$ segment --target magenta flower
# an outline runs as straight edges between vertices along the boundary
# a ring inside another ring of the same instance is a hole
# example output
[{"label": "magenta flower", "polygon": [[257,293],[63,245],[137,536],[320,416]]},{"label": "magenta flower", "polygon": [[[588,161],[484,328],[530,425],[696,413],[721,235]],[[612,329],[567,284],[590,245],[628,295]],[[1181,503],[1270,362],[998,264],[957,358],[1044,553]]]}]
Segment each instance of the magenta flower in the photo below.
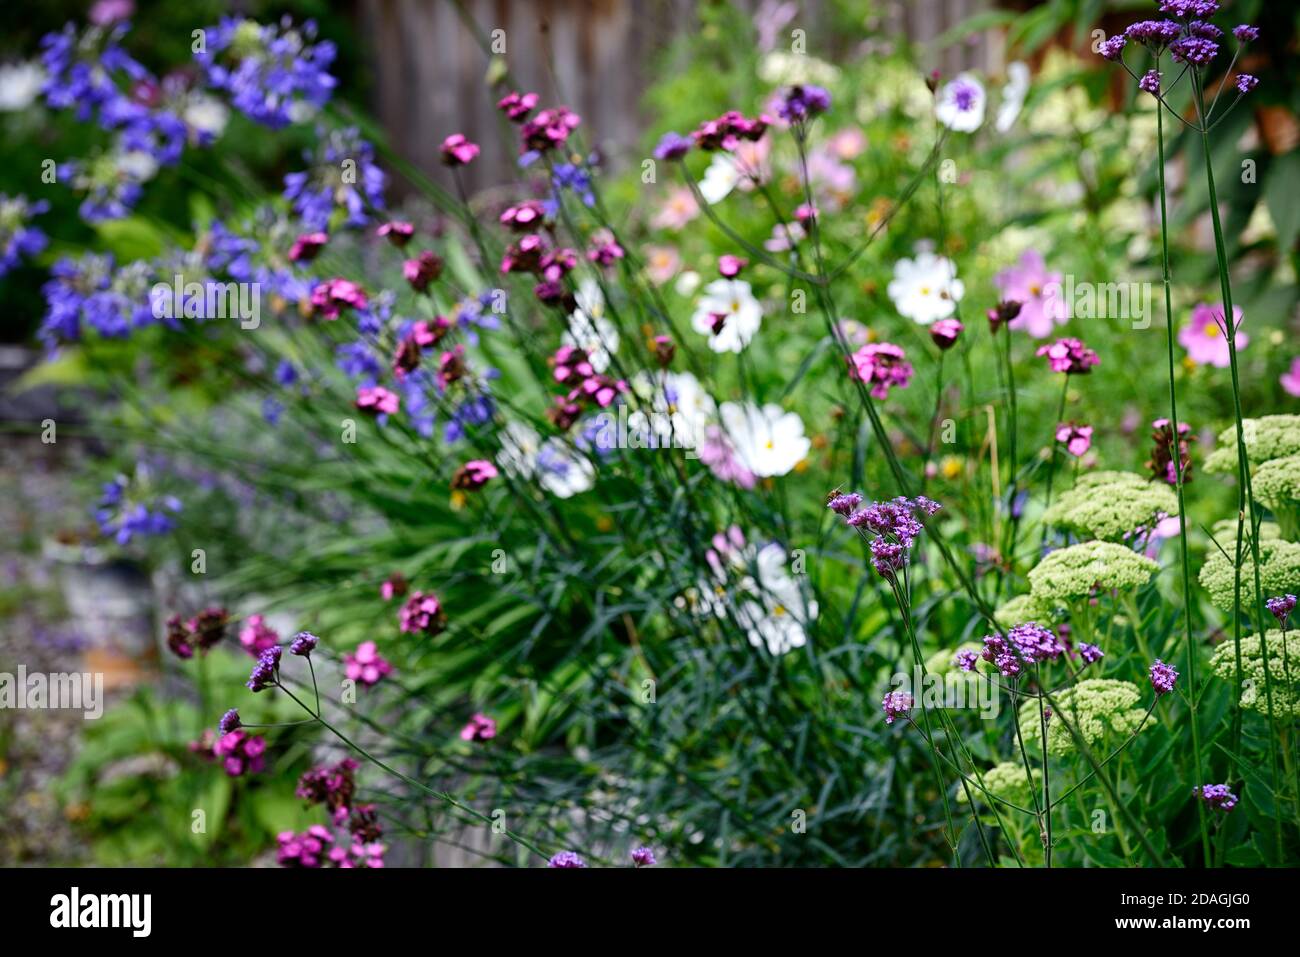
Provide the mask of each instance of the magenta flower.
[{"label": "magenta flower", "polygon": [[497,477],[499,473],[494,464],[486,460],[472,460],[467,462],[459,468],[453,477],[451,484],[453,489],[474,490],[481,488],[490,480]]},{"label": "magenta flower", "polygon": [[411,223],[403,221],[391,221],[383,224],[376,230],[376,235],[381,238],[386,238],[394,247],[403,248],[414,234],[414,227]]},{"label": "magenta flower", "polygon": [[355,404],[359,410],[377,416],[382,416],[396,413],[400,406],[400,397],[394,393],[382,387],[359,387]]},{"label": "magenta flower", "polygon": [[886,694],[882,700],[882,709],[885,715],[886,725],[892,725],[897,718],[908,716],[914,704],[914,699],[911,694],[901,690],[894,690]]},{"label": "magenta flower", "polygon": [[498,101],[497,108],[503,112],[511,122],[523,122],[536,107],[539,101],[539,96],[536,92],[521,93],[513,91]]},{"label": "magenta flower", "polygon": [[396,597],[404,596],[408,590],[408,584],[404,576],[399,572],[392,572],[380,587],[380,593],[383,600],[389,601]]},{"label": "magenta flower", "polygon": [[1054,343],[1041,347],[1036,352],[1036,356],[1047,356],[1052,371],[1069,374],[1088,374],[1092,366],[1099,365],[1099,358],[1094,351],[1086,347],[1080,339],[1067,337],[1058,340]]},{"label": "magenta flower", "polygon": [[215,757],[222,759],[223,768],[229,777],[239,777],[246,773],[255,774],[264,770],[266,743],[264,737],[252,735],[241,728],[229,731],[221,736],[213,745],[212,752]]},{"label": "magenta flower", "polygon": [[1280,377],[1279,381],[1285,392],[1292,396],[1300,397],[1300,356],[1296,356],[1292,360],[1289,371],[1285,373]]},{"label": "magenta flower", "polygon": [[748,264],[748,260],[731,254],[724,254],[719,259],[718,267],[719,273],[723,278],[730,279],[734,279]]},{"label": "magenta flower", "polygon": [[480,149],[478,145],[469,140],[462,134],[457,133],[445,138],[440,149],[443,164],[454,167],[466,165],[478,156]]},{"label": "magenta flower", "polygon": [[265,650],[278,644],[279,637],[277,633],[266,625],[264,615],[256,614],[248,618],[244,627],[239,634],[239,641],[244,650],[254,657],[260,657]]},{"label": "magenta flower", "polygon": [[[1188,356],[1194,363],[1222,368],[1230,366],[1230,355],[1224,322],[1224,309],[1222,304],[1212,307],[1208,304],[1200,303],[1193,310],[1190,324],[1183,326],[1178,335],[1178,341],[1187,350]],[[1249,340],[1246,334],[1240,331],[1243,315],[1240,308],[1234,306],[1233,323],[1236,333],[1235,345],[1238,350],[1245,348]]]},{"label": "magenta flower", "polygon": [[963,324],[955,318],[947,318],[935,321],[929,328],[931,338],[941,350],[946,350],[955,345],[964,328]]},{"label": "magenta flower", "polygon": [[438,279],[443,270],[443,260],[431,251],[425,250],[419,254],[416,258],[405,260],[403,266],[403,273],[404,277],[416,292],[424,292],[430,283]]},{"label": "magenta flower", "polygon": [[489,740],[495,737],[497,732],[497,726],[495,720],[481,713],[475,713],[460,732],[461,739],[468,742]]},{"label": "magenta flower", "polygon": [[355,652],[344,655],[346,677],[370,688],[392,672],[392,665],[378,653],[376,644],[373,640],[360,643]]},{"label": "magenta flower", "polygon": [[850,378],[858,380],[870,386],[870,395],[877,399],[885,399],[891,387],[906,388],[914,372],[912,365],[906,361],[904,350],[899,346],[885,342],[864,345],[848,357]]},{"label": "magenta flower", "polygon": [[308,262],[314,260],[320,251],[328,241],[328,235],[323,232],[313,232],[299,235],[292,245],[288,254],[290,260],[296,262]]},{"label": "magenta flower", "polygon": [[542,152],[563,146],[569,136],[581,123],[581,118],[566,107],[562,106],[541,111],[537,115],[523,123],[520,130],[523,153]]},{"label": "magenta flower", "polygon": [[953,663],[955,667],[964,672],[970,672],[974,670],[980,657],[979,653],[972,649],[965,649],[958,652],[955,657]]},{"label": "magenta flower", "polygon": [[1004,301],[1014,301],[1020,304],[1019,314],[1009,321],[1009,328],[1026,331],[1033,338],[1047,338],[1052,332],[1054,325],[1065,323],[1070,316],[1061,291],[1062,273],[1048,271],[1042,255],[1034,250],[1027,250],[1022,255],[1018,264],[997,274],[993,280]]},{"label": "magenta flower", "polygon": [[399,613],[399,622],[400,630],[405,633],[423,633],[435,636],[445,628],[447,619],[437,596],[416,591],[408,599]]},{"label": "magenta flower", "polygon": [[1281,596],[1269,598],[1265,603],[1267,609],[1277,620],[1282,628],[1286,628],[1289,616],[1297,604],[1297,596],[1290,594],[1286,594]]},{"label": "magenta flower", "polygon": [[340,278],[333,278],[319,284],[313,288],[310,298],[310,302],[315,313],[325,319],[334,320],[340,316],[343,307],[362,309],[368,305],[367,296],[360,286],[353,282]]},{"label": "magenta flower", "polygon": [[1150,666],[1149,675],[1152,686],[1158,695],[1170,693],[1173,689],[1179,674],[1172,666],[1158,659]]},{"label": "magenta flower", "polygon": [[1068,452],[1075,457],[1081,457],[1090,449],[1093,427],[1086,425],[1079,425],[1072,423],[1063,423],[1058,426],[1055,437],[1057,441],[1065,445]]},{"label": "magenta flower", "polygon": [[631,859],[635,867],[654,866],[657,862],[653,850],[647,846],[641,846],[634,849],[631,853]]},{"label": "magenta flower", "polygon": [[557,853],[548,861],[548,868],[559,869],[573,869],[586,868],[587,866],[585,862],[577,853],[565,850]]}]

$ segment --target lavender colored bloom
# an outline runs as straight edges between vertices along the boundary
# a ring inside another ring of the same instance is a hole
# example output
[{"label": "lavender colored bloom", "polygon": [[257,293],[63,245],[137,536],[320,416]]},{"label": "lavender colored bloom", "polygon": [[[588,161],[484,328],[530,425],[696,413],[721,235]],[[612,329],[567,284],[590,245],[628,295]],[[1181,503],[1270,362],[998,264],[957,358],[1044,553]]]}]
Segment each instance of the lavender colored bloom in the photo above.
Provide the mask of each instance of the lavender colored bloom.
[{"label": "lavender colored bloom", "polygon": [[1236,79],[1236,87],[1240,93],[1247,93],[1254,89],[1258,84],[1258,78],[1250,74],[1240,74]]},{"label": "lavender colored bloom", "polygon": [[373,146],[362,138],[356,128],[318,131],[316,148],[305,153],[309,169],[286,174],[284,195],[291,203],[307,232],[325,231],[336,208],[344,213],[344,223],[359,228],[369,223],[371,212],[384,209],[383,191],[387,177],[375,164]]},{"label": "lavender colored bloom", "polygon": [[1172,666],[1158,659],[1150,666],[1149,675],[1152,686],[1158,695],[1170,693],[1173,689],[1179,674]]},{"label": "lavender colored bloom", "polygon": [[223,735],[240,728],[242,726],[238,710],[233,708],[225,712],[219,722],[219,731]]},{"label": "lavender colored bloom", "polygon": [[831,104],[830,94],[823,87],[812,85],[795,85],[784,91],[780,97],[776,108],[779,116],[791,123],[798,123],[828,111]]},{"label": "lavender colored bloom", "polygon": [[883,538],[872,539],[870,546],[873,566],[880,575],[886,579],[893,578],[896,573],[904,568],[909,560],[909,554],[906,547],[898,543],[889,541]]},{"label": "lavender colored bloom", "polygon": [[571,163],[558,163],[553,167],[551,181],[552,190],[549,199],[543,202],[543,209],[548,217],[555,218],[558,214],[562,200],[562,194],[567,191],[573,193],[586,207],[594,207],[595,200],[590,173],[583,168]]},{"label": "lavender colored bloom", "polygon": [[848,517],[864,500],[861,494],[853,492],[847,494],[835,492],[831,494],[827,502],[827,507],[836,513]]},{"label": "lavender colored bloom", "polygon": [[49,241],[43,231],[29,224],[29,220],[48,211],[49,205],[47,201],[30,202],[23,196],[10,197],[0,193],[0,277],[4,276],[23,259],[32,257],[44,250]]},{"label": "lavender colored bloom", "polygon": [[254,692],[259,692],[276,684],[278,680],[278,671],[281,655],[281,648],[277,645],[263,651],[256,664],[247,683],[247,687]]},{"label": "lavender colored bloom", "polygon": [[882,700],[882,709],[885,715],[886,725],[892,725],[897,718],[908,716],[914,704],[914,699],[911,694],[901,690],[894,690],[886,694]]},{"label": "lavender colored bloom", "polygon": [[1104,653],[1098,646],[1082,642],[1078,644],[1078,651],[1085,664],[1092,664],[1104,657]]},{"label": "lavender colored bloom", "polygon": [[662,161],[666,160],[670,161],[680,159],[690,151],[694,144],[693,139],[681,135],[675,132],[668,132],[663,135],[653,151],[654,158]]},{"label": "lavender colored bloom", "polygon": [[561,869],[573,869],[586,868],[587,866],[585,862],[577,853],[570,851],[561,851],[554,855],[548,862],[548,868]]},{"label": "lavender colored bloom", "polygon": [[1195,66],[1203,66],[1211,62],[1217,55],[1219,51],[1219,46],[1214,40],[1192,35],[1188,35],[1172,43],[1169,48],[1172,56],[1176,62],[1185,63]]},{"label": "lavender colored bloom", "polygon": [[1219,3],[1214,0],[1161,0],[1159,11],[1163,13],[1169,13],[1182,19],[1197,18],[1202,19],[1210,17],[1217,13],[1219,9]]},{"label": "lavender colored bloom", "polygon": [[1146,72],[1140,80],[1138,85],[1140,89],[1153,95],[1158,95],[1160,91],[1160,85],[1161,73],[1153,69]]},{"label": "lavender colored bloom", "polygon": [[309,656],[317,646],[319,638],[313,634],[304,631],[297,634],[292,640],[289,650],[291,654],[298,656]]},{"label": "lavender colored bloom", "polygon": [[1238,796],[1231,792],[1227,784],[1206,784],[1193,789],[1194,793],[1210,807],[1226,813],[1232,811],[1238,801]]},{"label": "lavender colored bloom", "polygon": [[1181,32],[1182,28],[1177,22],[1168,20],[1143,20],[1130,25],[1125,32],[1126,39],[1142,44],[1155,51],[1159,51],[1177,39]]},{"label": "lavender colored bloom", "polygon": [[165,535],[174,530],[175,523],[171,516],[182,509],[180,501],[173,496],[166,496],[149,503],[131,500],[127,495],[128,483],[125,477],[119,476],[103,486],[103,493],[96,509],[95,514],[101,533],[112,538],[118,545],[127,545],[134,537]]},{"label": "lavender colored bloom", "polygon": [[637,867],[652,866],[657,863],[653,850],[647,846],[641,846],[631,851],[631,857],[633,864]]},{"label": "lavender colored bloom", "polygon": [[1268,599],[1265,603],[1267,609],[1277,620],[1282,628],[1286,627],[1289,616],[1296,606],[1297,602],[1297,596],[1290,594]]},{"label": "lavender colored bloom", "polygon": [[1239,41],[1243,43],[1256,41],[1259,36],[1259,31],[1257,27],[1246,24],[1242,24],[1235,27],[1232,32],[1234,37]]},{"label": "lavender colored bloom", "polygon": [[1126,44],[1126,39],[1122,34],[1113,36],[1102,42],[1099,51],[1102,56],[1106,59],[1112,61],[1118,60],[1122,56],[1122,52]]},{"label": "lavender colored bloom", "polygon": [[974,670],[980,657],[979,653],[972,649],[965,649],[957,653],[954,659],[954,665],[960,670],[964,672],[970,672]]},{"label": "lavender colored bloom", "polygon": [[209,86],[227,93],[234,107],[257,122],[272,128],[281,128],[319,110],[328,102],[338,81],[327,71],[337,55],[333,42],[316,40],[316,25],[310,20],[296,28],[287,18],[278,24],[261,25],[249,20],[223,18],[218,25],[205,29],[206,47],[193,55],[204,70]]}]

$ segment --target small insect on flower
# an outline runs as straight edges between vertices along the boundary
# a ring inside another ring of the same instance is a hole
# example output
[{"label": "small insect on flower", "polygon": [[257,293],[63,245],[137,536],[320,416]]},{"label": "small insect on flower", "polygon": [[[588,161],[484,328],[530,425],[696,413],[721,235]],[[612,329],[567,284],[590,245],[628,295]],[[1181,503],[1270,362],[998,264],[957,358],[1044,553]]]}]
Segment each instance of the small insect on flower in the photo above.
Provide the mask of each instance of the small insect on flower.
[{"label": "small insect on flower", "polygon": [[1158,695],[1162,695],[1172,692],[1179,674],[1172,666],[1158,659],[1150,666],[1149,675],[1152,686]]},{"label": "small insect on flower", "polygon": [[914,705],[914,698],[910,693],[899,690],[894,690],[886,694],[882,700],[882,709],[885,715],[886,725],[892,725],[898,717],[907,717]]}]

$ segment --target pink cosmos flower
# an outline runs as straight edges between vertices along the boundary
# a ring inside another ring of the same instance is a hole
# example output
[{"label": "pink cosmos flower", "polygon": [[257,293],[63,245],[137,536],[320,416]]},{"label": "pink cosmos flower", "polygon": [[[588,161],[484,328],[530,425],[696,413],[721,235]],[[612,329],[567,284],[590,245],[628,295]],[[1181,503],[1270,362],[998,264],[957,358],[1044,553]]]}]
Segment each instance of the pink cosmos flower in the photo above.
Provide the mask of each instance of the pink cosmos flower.
[{"label": "pink cosmos flower", "polygon": [[[1224,309],[1222,304],[1212,306],[1202,302],[1193,309],[1191,322],[1179,331],[1178,342],[1187,350],[1188,356],[1194,363],[1226,368],[1230,365],[1230,352],[1223,323]],[[1249,340],[1246,334],[1240,331],[1243,315],[1240,307],[1234,307],[1233,324],[1236,331],[1235,345],[1238,350],[1245,348]]]},{"label": "pink cosmos flower", "polygon": [[665,203],[651,219],[651,226],[656,229],[680,230],[698,216],[700,211],[693,193],[689,187],[681,186],[669,190]]},{"label": "pink cosmos flower", "polygon": [[382,387],[359,387],[355,406],[360,410],[378,416],[396,413],[400,406],[400,397],[394,393]]},{"label": "pink cosmos flower", "polygon": [[1034,250],[1027,250],[1022,255],[1018,264],[997,274],[994,280],[1003,300],[1020,302],[1021,307],[1018,315],[1009,322],[1009,328],[1018,330],[1023,329],[1033,338],[1047,338],[1052,332],[1054,325],[1067,322],[1068,311],[1061,293],[1062,273],[1048,271],[1042,255]]},{"label": "pink cosmos flower", "polygon": [[914,372],[912,365],[906,361],[904,349],[891,343],[883,342],[864,345],[848,358],[850,377],[869,385],[872,398],[885,399],[891,387],[906,388]]},{"label": "pink cosmos flower", "polygon": [[1073,423],[1063,423],[1058,426],[1056,433],[1056,440],[1065,445],[1068,452],[1076,457],[1081,457],[1090,449],[1093,427],[1086,425],[1077,425]]},{"label": "pink cosmos flower", "polygon": [[1296,356],[1292,361],[1289,371],[1281,376],[1279,380],[1284,390],[1291,396],[1300,397],[1300,356]]},{"label": "pink cosmos flower", "polygon": [[442,162],[449,166],[461,166],[469,163],[478,156],[480,149],[478,145],[468,140],[463,134],[458,133],[448,136],[441,145]]},{"label": "pink cosmos flower", "polygon": [[697,450],[700,461],[704,463],[717,478],[725,482],[730,482],[744,489],[752,489],[757,479],[740,461],[723,431],[717,425],[711,425],[706,428],[704,438]]},{"label": "pink cosmos flower", "polygon": [[676,248],[669,246],[648,246],[643,249],[646,272],[650,281],[656,285],[663,285],[670,281],[677,273],[681,266],[681,258]]},{"label": "pink cosmos flower", "polygon": [[461,739],[465,741],[485,741],[494,738],[497,732],[497,726],[495,720],[481,713],[475,713],[460,732]]},{"label": "pink cosmos flower", "polygon": [[355,652],[344,655],[345,673],[348,678],[369,687],[374,685],[393,670],[391,664],[378,653],[376,643],[372,641],[365,641],[358,646]]}]

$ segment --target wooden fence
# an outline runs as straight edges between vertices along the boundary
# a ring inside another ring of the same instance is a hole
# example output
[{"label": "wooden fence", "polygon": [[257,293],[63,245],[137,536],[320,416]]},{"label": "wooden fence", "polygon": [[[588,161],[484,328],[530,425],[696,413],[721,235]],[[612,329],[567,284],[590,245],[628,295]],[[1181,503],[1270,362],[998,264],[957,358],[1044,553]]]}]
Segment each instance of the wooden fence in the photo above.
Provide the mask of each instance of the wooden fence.
[{"label": "wooden fence", "polygon": [[[441,138],[458,130],[483,146],[481,158],[468,172],[467,184],[473,189],[508,181],[515,157],[502,146],[492,92],[486,80],[491,59],[480,41],[492,35],[505,46],[504,59],[520,88],[540,91],[545,101],[569,104],[584,117],[584,129],[605,154],[616,160],[639,141],[640,100],[650,78],[652,59],[674,36],[697,28],[700,3],[680,0],[360,0],[360,24],[374,59],[376,110],[396,149],[425,170],[438,175]],[[987,5],[987,0],[912,0],[879,4],[879,33],[927,43]],[[827,36],[821,12],[829,0],[800,0],[792,25],[807,30],[809,50],[830,52],[830,58],[850,53],[864,37]],[[933,65],[948,74],[967,67],[999,68],[997,37],[982,35],[963,45],[935,52]],[[763,7],[763,0],[731,0],[732,5],[753,15]],[[753,34],[737,41],[755,43]],[[770,9],[779,0],[765,0]]]}]

